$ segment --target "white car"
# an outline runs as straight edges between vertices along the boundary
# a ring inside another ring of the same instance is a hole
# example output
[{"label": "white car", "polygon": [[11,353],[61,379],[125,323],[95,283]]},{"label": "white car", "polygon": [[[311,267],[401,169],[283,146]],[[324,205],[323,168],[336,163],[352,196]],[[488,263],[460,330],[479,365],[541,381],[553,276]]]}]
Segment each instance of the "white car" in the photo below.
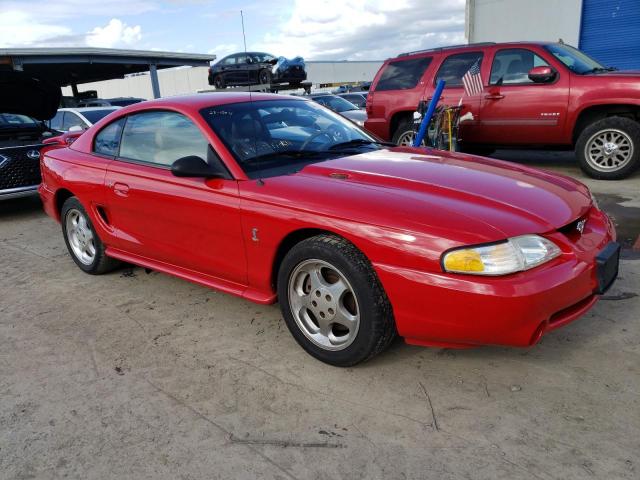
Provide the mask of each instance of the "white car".
[{"label": "white car", "polygon": [[62,132],[85,130],[109,114],[121,108],[116,106],[110,106],[108,107],[95,107],[73,108],[63,108],[59,109],[54,117],[46,123],[49,128]]}]

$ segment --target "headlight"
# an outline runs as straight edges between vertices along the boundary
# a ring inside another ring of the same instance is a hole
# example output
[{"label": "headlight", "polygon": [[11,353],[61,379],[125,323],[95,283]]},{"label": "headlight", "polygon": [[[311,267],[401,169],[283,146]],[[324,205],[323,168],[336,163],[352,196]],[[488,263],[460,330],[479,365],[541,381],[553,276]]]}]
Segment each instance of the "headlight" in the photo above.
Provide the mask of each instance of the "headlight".
[{"label": "headlight", "polygon": [[443,256],[442,261],[443,268],[446,272],[482,275],[504,275],[530,269],[559,256],[561,252],[558,246],[548,239],[535,235],[524,235],[511,238],[501,243],[482,246],[460,248],[450,251]]}]

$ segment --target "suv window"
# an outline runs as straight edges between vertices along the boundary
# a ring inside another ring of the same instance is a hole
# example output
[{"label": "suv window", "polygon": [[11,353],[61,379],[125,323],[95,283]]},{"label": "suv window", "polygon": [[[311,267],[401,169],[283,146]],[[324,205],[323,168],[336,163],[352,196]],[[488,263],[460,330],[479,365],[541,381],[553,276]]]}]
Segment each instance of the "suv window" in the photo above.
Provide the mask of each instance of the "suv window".
[{"label": "suv window", "polygon": [[113,156],[117,156],[120,142],[120,136],[122,128],[124,124],[124,118],[120,118],[106,126],[96,134],[94,141],[94,152],[102,155]]},{"label": "suv window", "polygon": [[524,49],[505,49],[497,52],[493,60],[490,78],[490,85],[500,84],[523,84],[534,83],[528,77],[528,73],[533,67],[542,66],[550,66],[547,62],[530,50]]},{"label": "suv window", "polygon": [[130,115],[127,119],[122,136],[119,156],[123,158],[133,160],[165,166],[169,166],[182,157],[194,155],[206,160],[209,146],[208,142],[193,122],[183,115],[173,112],[154,111]]},{"label": "suv window", "polygon": [[444,60],[436,74],[434,84],[435,84],[441,79],[445,80],[446,84],[445,87],[457,87],[463,85],[462,78],[469,69],[479,60],[483,58],[483,52],[466,52],[464,53],[451,55]]},{"label": "suv window", "polygon": [[415,87],[429,65],[432,61],[432,57],[423,57],[405,60],[398,60],[388,63],[377,84],[375,90],[380,91],[396,90],[411,89]]},{"label": "suv window", "polygon": [[247,55],[245,54],[240,54],[236,56],[236,64],[246,64],[247,62]]}]

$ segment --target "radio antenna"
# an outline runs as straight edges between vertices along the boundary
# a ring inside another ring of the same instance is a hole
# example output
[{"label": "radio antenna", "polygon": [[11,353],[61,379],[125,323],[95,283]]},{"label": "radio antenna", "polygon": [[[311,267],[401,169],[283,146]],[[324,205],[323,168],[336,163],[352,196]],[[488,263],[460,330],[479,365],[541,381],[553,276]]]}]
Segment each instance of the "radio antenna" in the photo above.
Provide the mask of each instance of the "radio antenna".
[{"label": "radio antenna", "polygon": [[[243,40],[245,57],[245,61],[248,63],[249,59],[247,52],[246,38],[245,31],[244,22],[243,11],[241,10],[240,9]],[[251,100],[251,85],[250,81],[251,81],[249,70],[247,69],[248,80],[249,84],[249,92],[250,102]]]}]

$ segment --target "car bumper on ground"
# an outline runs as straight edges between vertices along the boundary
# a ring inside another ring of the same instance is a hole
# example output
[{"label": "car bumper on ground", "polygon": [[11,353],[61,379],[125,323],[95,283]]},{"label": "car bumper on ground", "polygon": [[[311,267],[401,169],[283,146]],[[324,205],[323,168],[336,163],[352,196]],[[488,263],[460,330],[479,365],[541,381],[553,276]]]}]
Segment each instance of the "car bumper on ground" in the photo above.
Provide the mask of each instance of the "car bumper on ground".
[{"label": "car bumper on ground", "polygon": [[[379,264],[374,265],[392,304],[399,334],[404,337],[407,343],[428,346],[463,348],[478,345],[501,345],[525,347],[535,344],[545,333],[565,325],[585,314],[597,301],[601,292],[609,286],[617,274],[618,254],[619,250],[615,242],[615,232],[609,218],[598,210],[592,209],[587,216],[587,222],[581,235],[578,231],[567,234],[556,232],[546,235],[562,247],[563,255],[545,264],[531,270],[501,277],[487,277],[418,271]],[[610,256],[608,285],[602,285],[602,275],[606,266],[598,267],[598,254],[604,251]]]}]

